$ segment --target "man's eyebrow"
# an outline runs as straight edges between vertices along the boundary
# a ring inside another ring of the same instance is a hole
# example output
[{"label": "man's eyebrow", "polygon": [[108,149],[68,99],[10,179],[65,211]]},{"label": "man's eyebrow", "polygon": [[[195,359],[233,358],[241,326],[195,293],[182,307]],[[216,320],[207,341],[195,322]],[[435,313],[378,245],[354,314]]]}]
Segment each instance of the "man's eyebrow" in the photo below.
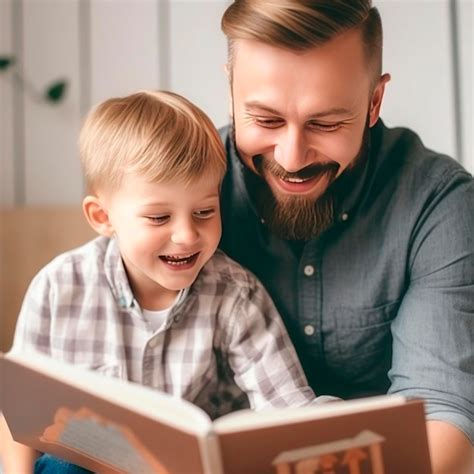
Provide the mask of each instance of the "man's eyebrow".
[{"label": "man's eyebrow", "polygon": [[245,104],[246,109],[258,109],[276,115],[280,115],[282,114],[275,109],[274,109],[258,101],[250,101],[245,103]]},{"label": "man's eyebrow", "polygon": [[[342,107],[335,107],[319,112],[310,115],[308,118],[320,118],[333,115],[348,115],[352,114],[352,110]],[[258,101],[250,101],[245,103],[246,109],[257,109],[279,116],[283,115],[278,111]]]}]

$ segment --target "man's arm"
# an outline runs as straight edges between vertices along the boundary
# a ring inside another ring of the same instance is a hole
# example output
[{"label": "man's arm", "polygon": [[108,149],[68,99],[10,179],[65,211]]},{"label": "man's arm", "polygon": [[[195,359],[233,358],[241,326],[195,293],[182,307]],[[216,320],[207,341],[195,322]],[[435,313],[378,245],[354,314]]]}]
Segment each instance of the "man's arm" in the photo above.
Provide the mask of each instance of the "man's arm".
[{"label": "man's arm", "polygon": [[433,472],[445,474],[472,473],[472,441],[474,434],[472,420],[472,382],[474,357],[472,352],[474,312],[474,256],[472,236],[474,229],[474,181],[465,173],[446,172],[442,184],[425,207],[425,213],[418,218],[419,224],[413,235],[408,265],[410,281],[396,317],[392,324],[393,347],[392,366],[389,375],[392,383],[388,392],[425,399],[429,442]]},{"label": "man's arm", "polygon": [[0,456],[2,460],[5,474],[13,474],[22,473],[26,474],[34,472],[34,463],[39,454],[37,451],[14,441],[12,437],[4,417],[0,413]]},{"label": "man's arm", "polygon": [[472,474],[474,471],[474,454],[473,447],[471,443],[464,433],[454,426],[446,422],[435,420],[427,421],[428,438],[433,474]]}]

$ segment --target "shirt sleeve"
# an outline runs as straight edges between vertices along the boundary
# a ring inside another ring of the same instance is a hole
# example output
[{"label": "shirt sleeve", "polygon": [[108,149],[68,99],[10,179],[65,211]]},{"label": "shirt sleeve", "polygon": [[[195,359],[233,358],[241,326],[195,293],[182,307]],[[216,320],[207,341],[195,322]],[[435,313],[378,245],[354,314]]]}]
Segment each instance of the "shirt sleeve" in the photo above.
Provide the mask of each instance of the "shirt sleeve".
[{"label": "shirt sleeve", "polygon": [[51,300],[53,297],[52,284],[44,268],[34,278],[30,284],[23,301],[16,325],[14,340],[11,352],[41,352],[50,355],[51,351],[50,340],[51,308]]},{"label": "shirt sleeve", "polygon": [[474,182],[464,174],[447,178],[418,220],[419,225],[414,234],[409,263],[410,269],[409,285],[396,318],[392,324],[393,346],[393,360],[389,376],[392,382],[389,392],[425,399],[427,419],[441,420],[455,425],[473,441],[474,354],[473,349],[474,314]]},{"label": "shirt sleeve", "polygon": [[300,406],[316,402],[322,402],[333,397],[320,397],[316,399],[312,390],[308,385],[294,348],[285,329],[282,321],[273,303],[263,287],[258,281],[253,280],[249,291],[242,290],[240,297],[236,298],[232,314],[228,321],[226,328],[225,346],[223,351],[234,374],[235,382],[248,396],[251,408],[256,409],[271,407]]}]

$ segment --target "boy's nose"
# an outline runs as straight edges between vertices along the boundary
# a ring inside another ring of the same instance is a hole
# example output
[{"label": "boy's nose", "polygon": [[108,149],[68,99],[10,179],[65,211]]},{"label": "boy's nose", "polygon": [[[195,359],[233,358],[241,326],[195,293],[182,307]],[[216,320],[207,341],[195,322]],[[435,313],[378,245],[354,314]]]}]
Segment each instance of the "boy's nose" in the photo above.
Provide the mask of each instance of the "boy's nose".
[{"label": "boy's nose", "polygon": [[195,243],[198,239],[199,235],[194,225],[187,223],[189,224],[181,224],[176,227],[173,231],[171,236],[171,240],[174,244],[181,245],[191,245]]}]

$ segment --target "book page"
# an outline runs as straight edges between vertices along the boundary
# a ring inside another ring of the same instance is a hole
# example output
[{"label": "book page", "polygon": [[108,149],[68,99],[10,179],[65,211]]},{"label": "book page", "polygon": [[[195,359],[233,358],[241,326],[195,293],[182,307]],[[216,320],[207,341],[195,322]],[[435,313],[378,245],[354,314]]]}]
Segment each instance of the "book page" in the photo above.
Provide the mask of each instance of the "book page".
[{"label": "book page", "polygon": [[111,422],[87,408],[80,408],[77,412],[61,406],[57,411],[54,418],[54,423],[46,428],[40,437],[41,442],[65,448],[78,454],[82,454],[112,469],[119,468],[125,472],[131,473],[140,472],[144,473],[169,474],[168,470],[146,447],[129,427]]}]

